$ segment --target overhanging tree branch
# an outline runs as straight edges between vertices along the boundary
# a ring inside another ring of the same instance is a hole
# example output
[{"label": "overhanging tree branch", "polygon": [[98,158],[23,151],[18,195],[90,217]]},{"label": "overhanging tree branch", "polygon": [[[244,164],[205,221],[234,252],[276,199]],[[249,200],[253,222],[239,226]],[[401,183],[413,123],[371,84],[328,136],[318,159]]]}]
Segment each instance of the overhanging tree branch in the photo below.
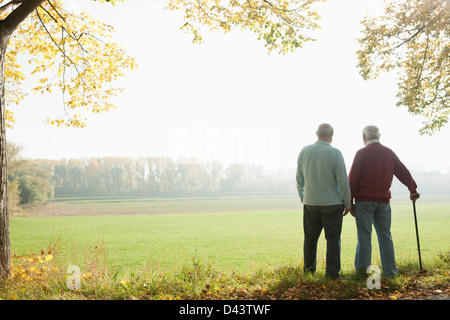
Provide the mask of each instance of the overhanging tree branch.
[{"label": "overhanging tree branch", "polygon": [[278,7],[277,7],[267,0],[263,0],[263,2],[267,3],[269,6],[277,10],[285,12],[296,12],[303,8],[304,7],[310,4],[311,4],[312,1],[309,0],[305,2],[305,3],[298,7],[294,9],[282,9]]},{"label": "overhanging tree branch", "polygon": [[15,9],[2,21],[4,30],[10,34],[17,28],[19,24],[33,12],[45,0],[23,0],[19,6]]},{"label": "overhanging tree branch", "polygon": [[36,14],[40,22],[47,34],[50,38],[54,44],[62,54],[64,59],[66,59],[70,61],[73,65],[76,65],[76,63],[72,61],[70,57],[66,55],[65,51],[62,49],[53,37],[49,30],[47,28],[44,22],[43,22],[37,9],[36,10]]},{"label": "overhanging tree branch", "polygon": [[445,9],[444,7],[433,19],[432,19],[427,23],[421,27],[417,29],[417,31],[412,35],[408,38],[404,40],[399,44],[390,50],[393,51],[397,49],[406,43],[411,41],[415,38],[423,31],[443,13],[444,13]]},{"label": "overhanging tree branch", "polygon": [[418,78],[416,82],[417,83],[417,87],[418,89],[420,88],[420,84],[422,79],[422,76],[424,69],[425,64],[427,60],[427,57],[429,45],[429,37],[427,34],[426,42],[426,46],[423,57],[421,66],[419,71]]},{"label": "overhanging tree branch", "polygon": [[0,7],[0,12],[4,12],[5,11],[10,7],[14,5],[17,5],[23,2],[23,0],[14,0],[16,1],[11,1],[4,5]]}]

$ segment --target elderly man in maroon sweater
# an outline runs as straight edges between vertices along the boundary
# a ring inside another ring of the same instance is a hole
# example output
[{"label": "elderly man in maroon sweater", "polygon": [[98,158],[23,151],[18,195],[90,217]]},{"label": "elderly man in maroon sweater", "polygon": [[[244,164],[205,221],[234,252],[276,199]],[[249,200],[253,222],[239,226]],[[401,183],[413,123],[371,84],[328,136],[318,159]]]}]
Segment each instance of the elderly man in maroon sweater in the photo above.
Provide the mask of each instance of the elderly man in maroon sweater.
[{"label": "elderly man in maroon sweater", "polygon": [[371,264],[371,245],[372,223],[377,233],[383,273],[386,277],[395,277],[399,273],[396,266],[393,242],[390,230],[391,225],[390,189],[394,174],[410,191],[410,199],[414,202],[417,195],[417,186],[409,171],[392,150],[379,143],[380,136],[378,128],[374,126],[368,126],[363,129],[363,139],[365,146],[356,153],[349,175],[349,181],[351,192],[351,200],[356,202],[352,207],[351,213],[355,216],[357,229],[357,244],[355,258],[355,267],[357,271],[365,273],[367,269]]}]

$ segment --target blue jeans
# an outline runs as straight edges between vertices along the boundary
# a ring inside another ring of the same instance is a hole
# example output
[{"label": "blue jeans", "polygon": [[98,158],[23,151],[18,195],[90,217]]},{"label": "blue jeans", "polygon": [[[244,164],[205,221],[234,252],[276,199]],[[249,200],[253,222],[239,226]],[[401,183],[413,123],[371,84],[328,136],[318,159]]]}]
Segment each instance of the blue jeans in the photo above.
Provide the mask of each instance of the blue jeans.
[{"label": "blue jeans", "polygon": [[357,230],[357,243],[355,259],[355,267],[357,271],[365,272],[371,264],[372,244],[371,246],[372,223],[377,234],[383,274],[387,277],[394,277],[398,275],[398,270],[396,266],[393,242],[390,230],[391,226],[391,209],[390,204],[373,202],[362,201],[355,203],[355,214]]}]

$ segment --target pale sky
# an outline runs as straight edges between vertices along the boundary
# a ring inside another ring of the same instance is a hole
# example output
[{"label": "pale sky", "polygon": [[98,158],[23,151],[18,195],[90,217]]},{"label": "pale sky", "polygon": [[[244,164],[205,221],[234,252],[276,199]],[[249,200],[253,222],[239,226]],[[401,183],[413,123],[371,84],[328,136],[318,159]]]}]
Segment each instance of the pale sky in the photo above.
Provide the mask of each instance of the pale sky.
[{"label": "pale sky", "polygon": [[7,131],[7,140],[23,146],[23,156],[30,158],[46,158],[50,159],[119,156],[131,157],[152,156],[215,158],[225,163],[236,162],[250,162],[263,165],[271,169],[295,167],[298,154],[303,146],[316,141],[315,130],[320,123],[329,122],[335,129],[333,145],[341,150],[349,170],[356,150],[363,147],[360,130],[369,123],[380,127],[382,143],[392,148],[407,166],[419,166],[425,169],[450,171],[450,154],[448,146],[449,126],[431,137],[418,135],[421,119],[411,115],[403,108],[396,108],[396,83],[394,73],[372,82],[364,82],[358,74],[356,56],[358,34],[361,27],[359,23],[368,8],[374,12],[381,9],[382,0],[330,0],[318,6],[322,28],[317,34],[317,41],[304,44],[304,48],[288,55],[268,54],[262,42],[253,33],[236,31],[228,34],[205,34],[205,44],[191,44],[192,36],[181,31],[182,19],[178,13],[164,10],[161,1],[129,0],[112,6],[85,0],[66,0],[74,8],[80,8],[115,27],[115,41],[124,47],[130,55],[135,56],[139,64],[138,70],[129,72],[121,82],[124,92],[115,101],[118,108],[107,113],[90,117],[86,128],[81,129],[52,127],[45,124],[45,119],[63,114],[62,101],[58,95],[29,94],[19,107],[12,107],[16,117],[14,129]]}]

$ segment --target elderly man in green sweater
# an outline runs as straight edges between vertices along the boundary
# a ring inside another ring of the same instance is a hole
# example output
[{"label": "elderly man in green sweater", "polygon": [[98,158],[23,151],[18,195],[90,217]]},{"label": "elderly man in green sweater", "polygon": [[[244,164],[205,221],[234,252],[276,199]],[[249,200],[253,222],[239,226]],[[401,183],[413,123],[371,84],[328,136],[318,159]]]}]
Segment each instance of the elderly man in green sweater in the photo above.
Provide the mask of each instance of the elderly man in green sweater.
[{"label": "elderly man in green sweater", "polygon": [[340,151],[331,146],[332,139],[334,131],[331,125],[324,123],[319,126],[316,132],[318,140],[314,143],[303,148],[299,155],[297,163],[297,172],[296,176],[298,193],[303,204],[304,252],[304,272],[315,273],[316,267],[317,243],[322,230],[324,230],[327,243],[325,276],[334,279],[338,279],[341,266],[340,255],[340,241],[343,216],[349,212],[351,207],[350,196],[350,189],[344,160]]}]

